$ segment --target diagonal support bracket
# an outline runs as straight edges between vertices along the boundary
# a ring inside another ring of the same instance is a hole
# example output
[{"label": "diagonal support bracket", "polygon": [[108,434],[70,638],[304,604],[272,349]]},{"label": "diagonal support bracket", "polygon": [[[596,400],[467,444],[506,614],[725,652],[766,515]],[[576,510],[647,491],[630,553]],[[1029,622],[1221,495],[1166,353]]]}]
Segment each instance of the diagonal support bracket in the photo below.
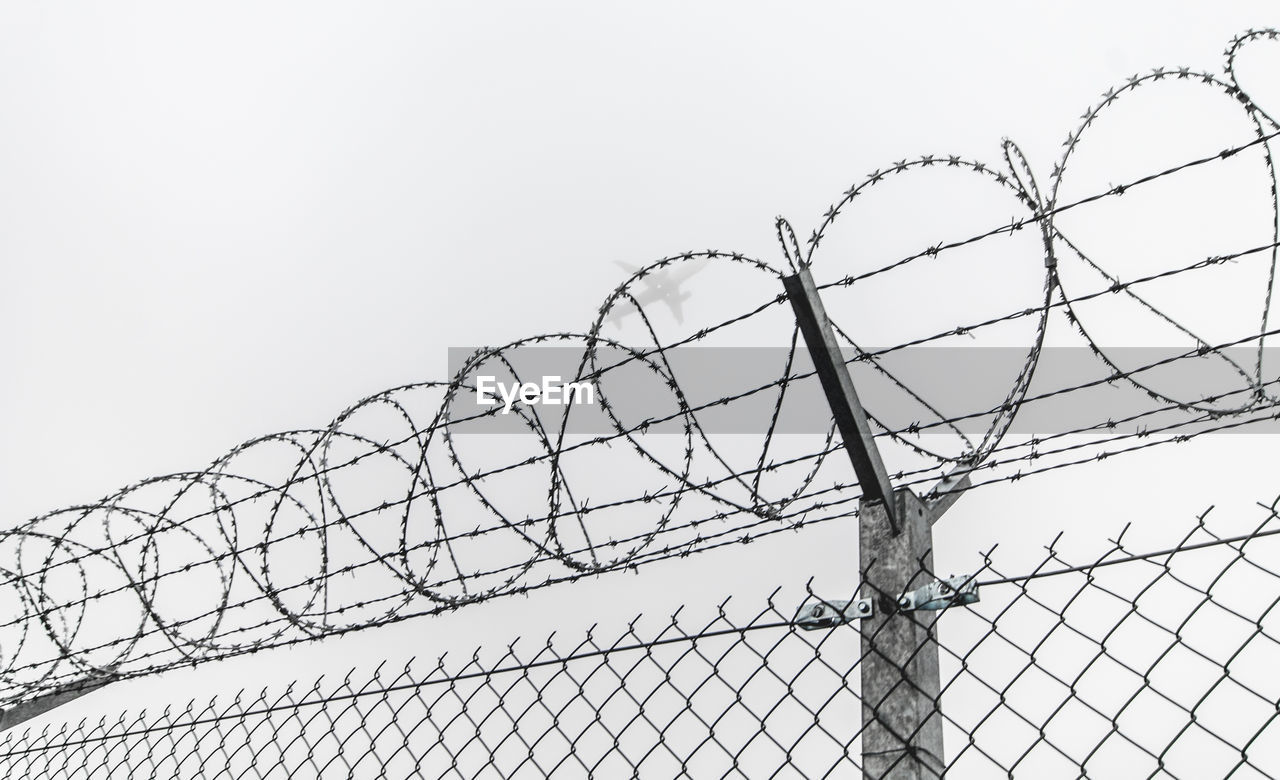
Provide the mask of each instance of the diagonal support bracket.
[{"label": "diagonal support bracket", "polygon": [[796,274],[783,277],[783,283],[837,426],[861,487],[864,501],[881,502],[895,537],[901,528],[893,489],[875,443],[867,416],[860,402],[828,317],[808,267],[802,265]]},{"label": "diagonal support bracket", "polygon": [[74,682],[53,690],[45,694],[0,710],[0,733],[22,723],[105,686],[119,679],[110,669],[94,674],[86,679]]}]

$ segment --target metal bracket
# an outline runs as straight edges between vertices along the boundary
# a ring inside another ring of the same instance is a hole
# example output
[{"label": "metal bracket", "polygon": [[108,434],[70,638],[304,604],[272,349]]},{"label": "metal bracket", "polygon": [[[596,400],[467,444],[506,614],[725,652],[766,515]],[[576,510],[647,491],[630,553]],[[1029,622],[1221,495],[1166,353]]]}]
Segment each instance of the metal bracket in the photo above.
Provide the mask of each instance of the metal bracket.
[{"label": "metal bracket", "polygon": [[930,515],[929,522],[934,524],[971,486],[970,473],[971,467],[967,465],[961,465],[954,468],[929,490],[927,495],[934,497],[927,502]]},{"label": "metal bracket", "polygon": [[833,627],[873,616],[874,608],[872,598],[863,598],[852,601],[846,600],[824,600],[816,603],[803,605],[797,612],[793,624],[804,630],[814,630]]},{"label": "metal bracket", "polygon": [[844,445],[858,479],[864,500],[884,503],[886,517],[895,537],[901,529],[893,488],[874,440],[874,434],[857,394],[830,321],[826,313],[816,285],[807,266],[801,266],[795,275],[783,277],[782,281],[796,316],[797,324],[806,344]]},{"label": "metal bracket", "polygon": [[0,710],[0,732],[5,731],[25,721],[43,714],[64,704],[105,686],[118,679],[114,666],[92,673],[84,679],[73,682],[52,690],[44,694]]},{"label": "metal bracket", "polygon": [[902,595],[897,602],[900,611],[928,610],[933,611],[945,609],[952,606],[968,605],[979,601],[977,582],[970,576],[960,576],[932,582]]}]

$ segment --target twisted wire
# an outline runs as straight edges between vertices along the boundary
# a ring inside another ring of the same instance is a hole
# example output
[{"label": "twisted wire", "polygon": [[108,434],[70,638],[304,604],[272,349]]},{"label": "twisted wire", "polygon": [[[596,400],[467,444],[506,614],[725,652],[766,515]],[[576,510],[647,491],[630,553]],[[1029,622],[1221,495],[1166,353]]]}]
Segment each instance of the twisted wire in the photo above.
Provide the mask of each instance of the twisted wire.
[{"label": "twisted wire", "polygon": [[[550,333],[475,352],[450,381],[409,384],[369,396],[346,410],[325,429],[289,431],[244,442],[203,470],[147,479],[97,502],[55,510],[0,534],[0,593],[18,617],[0,624],[0,697],[10,701],[71,683],[84,674],[131,676],[374,626],[561,582],[709,550],[856,514],[857,486],[827,458],[842,448],[831,429],[815,449],[779,457],[779,420],[790,390],[815,375],[795,367],[798,331],[789,324],[786,366],[777,379],[708,400],[692,401],[667,353],[782,310],[781,271],[739,253],[711,249],[668,256],[637,271],[605,299],[586,333]],[[1040,303],[887,346],[866,349],[836,324],[853,353],[848,363],[869,366],[934,416],[906,426],[887,425],[870,410],[880,439],[928,462],[894,475],[903,488],[923,485],[957,464],[981,477],[969,490],[1273,419],[1277,396],[1263,369],[1280,228],[1271,144],[1280,127],[1239,85],[1234,70],[1237,53],[1251,41],[1276,38],[1274,31],[1250,31],[1228,46],[1225,78],[1184,68],[1154,70],[1108,92],[1070,134],[1043,190],[1021,150],[1009,140],[1002,145],[1004,169],[956,157],[926,156],[874,172],[829,209],[803,250],[785,219],[775,225],[787,266],[822,265],[819,247],[856,200],[883,182],[927,169],[951,170],[994,183],[1027,211],[1004,224],[818,285],[824,292],[850,288],[920,260],[1033,227],[1039,229],[1045,269]],[[1072,243],[1056,219],[1188,170],[1242,158],[1255,151],[1271,184],[1272,241],[1123,281]],[[1124,96],[1162,81],[1194,82],[1229,96],[1250,122],[1254,137],[1075,200],[1063,201],[1061,186],[1087,129]],[[463,404],[479,368],[497,366],[518,378],[511,356],[518,348],[556,344],[581,348],[577,378],[601,383],[600,406],[613,430],[578,438],[526,407],[511,410],[531,434],[534,453],[483,467],[472,464],[461,439],[498,412],[469,413]],[[1024,319],[1033,321],[1025,359],[1003,400],[988,407],[944,414],[880,362],[887,355]],[[1258,332],[1213,344],[1138,295],[1138,287],[1257,256],[1270,260]],[[1031,403],[1125,381],[1161,404],[1123,419],[1128,423],[1185,414],[1152,428],[1043,449],[1045,441],[1114,429],[1116,420],[1100,420],[1027,443],[1003,443],[1018,412]],[[651,315],[642,286],[665,271],[710,266],[769,284],[769,291],[720,321],[673,335]],[[1110,295],[1128,296],[1191,340],[1195,348],[1161,361],[1125,368],[1084,324],[1078,305]],[[1111,375],[1032,395],[1030,390],[1053,314],[1060,312]],[[575,457],[613,452],[614,443],[657,482],[630,495],[592,503],[574,484]],[[1207,398],[1179,399],[1143,378],[1148,369],[1208,356],[1236,367],[1245,386]],[[774,392],[761,446],[742,464],[706,428],[698,414]],[[627,421],[605,391],[607,379],[625,365],[639,365],[669,392],[676,411]],[[505,509],[511,502],[487,485],[544,469],[543,512]],[[1058,269],[1070,258],[1102,276],[1104,288],[1072,294],[1064,287]],[[355,476],[391,471],[398,483],[362,503],[347,496]],[[675,422],[680,445],[673,460],[656,453],[649,430]],[[957,455],[927,446],[920,434],[941,430],[958,433],[965,446]],[[607,324],[634,314],[641,338],[631,344],[603,335]],[[364,419],[384,413],[400,427],[390,437],[362,430]],[[1223,350],[1255,341],[1256,364],[1245,368]],[[195,585],[203,601],[175,604],[173,582]],[[959,422],[991,420],[976,444],[960,433]],[[245,469],[270,455],[283,458],[284,468]],[[637,507],[639,522],[618,522],[609,513]],[[1054,456],[1070,458],[1024,470],[1011,466]],[[103,611],[111,615],[106,627],[93,624]]]}]

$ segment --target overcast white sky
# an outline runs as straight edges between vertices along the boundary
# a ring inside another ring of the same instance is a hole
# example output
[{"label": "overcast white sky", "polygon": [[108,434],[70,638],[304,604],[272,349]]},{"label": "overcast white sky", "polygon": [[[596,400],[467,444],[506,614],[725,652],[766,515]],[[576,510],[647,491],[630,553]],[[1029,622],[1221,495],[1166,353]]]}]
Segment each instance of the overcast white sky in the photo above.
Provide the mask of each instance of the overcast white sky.
[{"label": "overcast white sky", "polygon": [[[272,431],[322,426],[350,402],[386,387],[445,376],[447,347],[504,343],[536,332],[587,329],[600,302],[624,277],[615,260],[638,266],[687,249],[720,248],[780,263],[771,220],[782,213],[806,236],[832,201],[871,170],[921,153],[956,154],[996,163],[1005,136],[1018,141],[1043,182],[1059,156],[1062,140],[1106,88],[1159,65],[1222,71],[1222,50],[1235,33],[1280,23],[1274,3],[917,3],[876,8],[850,3],[429,3],[231,2],[196,4],[122,3],[7,4],[0,12],[0,162],[0,521],[9,527],[52,508],[92,500],[144,476],[198,468],[242,440]],[[391,656],[426,655],[520,633],[538,635],[650,610],[664,616],[697,586],[710,605],[734,591],[748,600],[814,572],[835,584],[853,579],[856,529],[829,525],[784,540],[653,567],[653,573],[565,585],[529,600],[506,600],[284,654],[276,653],[131,686],[130,706],[287,679]],[[1129,519],[1158,530],[1169,518],[1181,524],[1209,504],[1242,512],[1278,493],[1273,437],[1220,437],[973,493],[936,528],[939,557],[963,567],[993,542],[1030,555],[1063,527],[1080,550],[1095,550]],[[1280,116],[1274,57],[1243,77],[1262,106]],[[1230,291],[1200,301],[1190,288],[1181,294],[1209,319],[1238,305]],[[1153,126],[1173,132],[1196,120],[1174,105],[1149,109]],[[109,712],[124,700],[118,692],[93,704]],[[937,291],[899,308],[907,319]],[[904,232],[924,214],[899,215]],[[1228,234],[1222,252],[1243,248]]]}]

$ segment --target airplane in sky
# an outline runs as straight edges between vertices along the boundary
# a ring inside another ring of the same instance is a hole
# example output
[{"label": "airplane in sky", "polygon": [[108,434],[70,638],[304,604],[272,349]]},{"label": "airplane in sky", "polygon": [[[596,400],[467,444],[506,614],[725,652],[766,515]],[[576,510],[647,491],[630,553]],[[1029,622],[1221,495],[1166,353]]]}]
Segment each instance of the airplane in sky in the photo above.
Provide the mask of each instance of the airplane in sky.
[{"label": "airplane in sky", "polygon": [[[691,293],[679,290],[679,285],[706,267],[706,262],[689,263],[683,268],[674,269],[662,268],[650,272],[642,279],[644,286],[640,291],[631,293],[636,306],[642,307],[659,302],[664,303],[671,311],[678,324],[683,322],[683,302],[691,297]],[[622,318],[636,310],[625,298],[612,308],[605,320],[620,326]],[[619,261],[614,263],[634,275],[641,269]]]}]

